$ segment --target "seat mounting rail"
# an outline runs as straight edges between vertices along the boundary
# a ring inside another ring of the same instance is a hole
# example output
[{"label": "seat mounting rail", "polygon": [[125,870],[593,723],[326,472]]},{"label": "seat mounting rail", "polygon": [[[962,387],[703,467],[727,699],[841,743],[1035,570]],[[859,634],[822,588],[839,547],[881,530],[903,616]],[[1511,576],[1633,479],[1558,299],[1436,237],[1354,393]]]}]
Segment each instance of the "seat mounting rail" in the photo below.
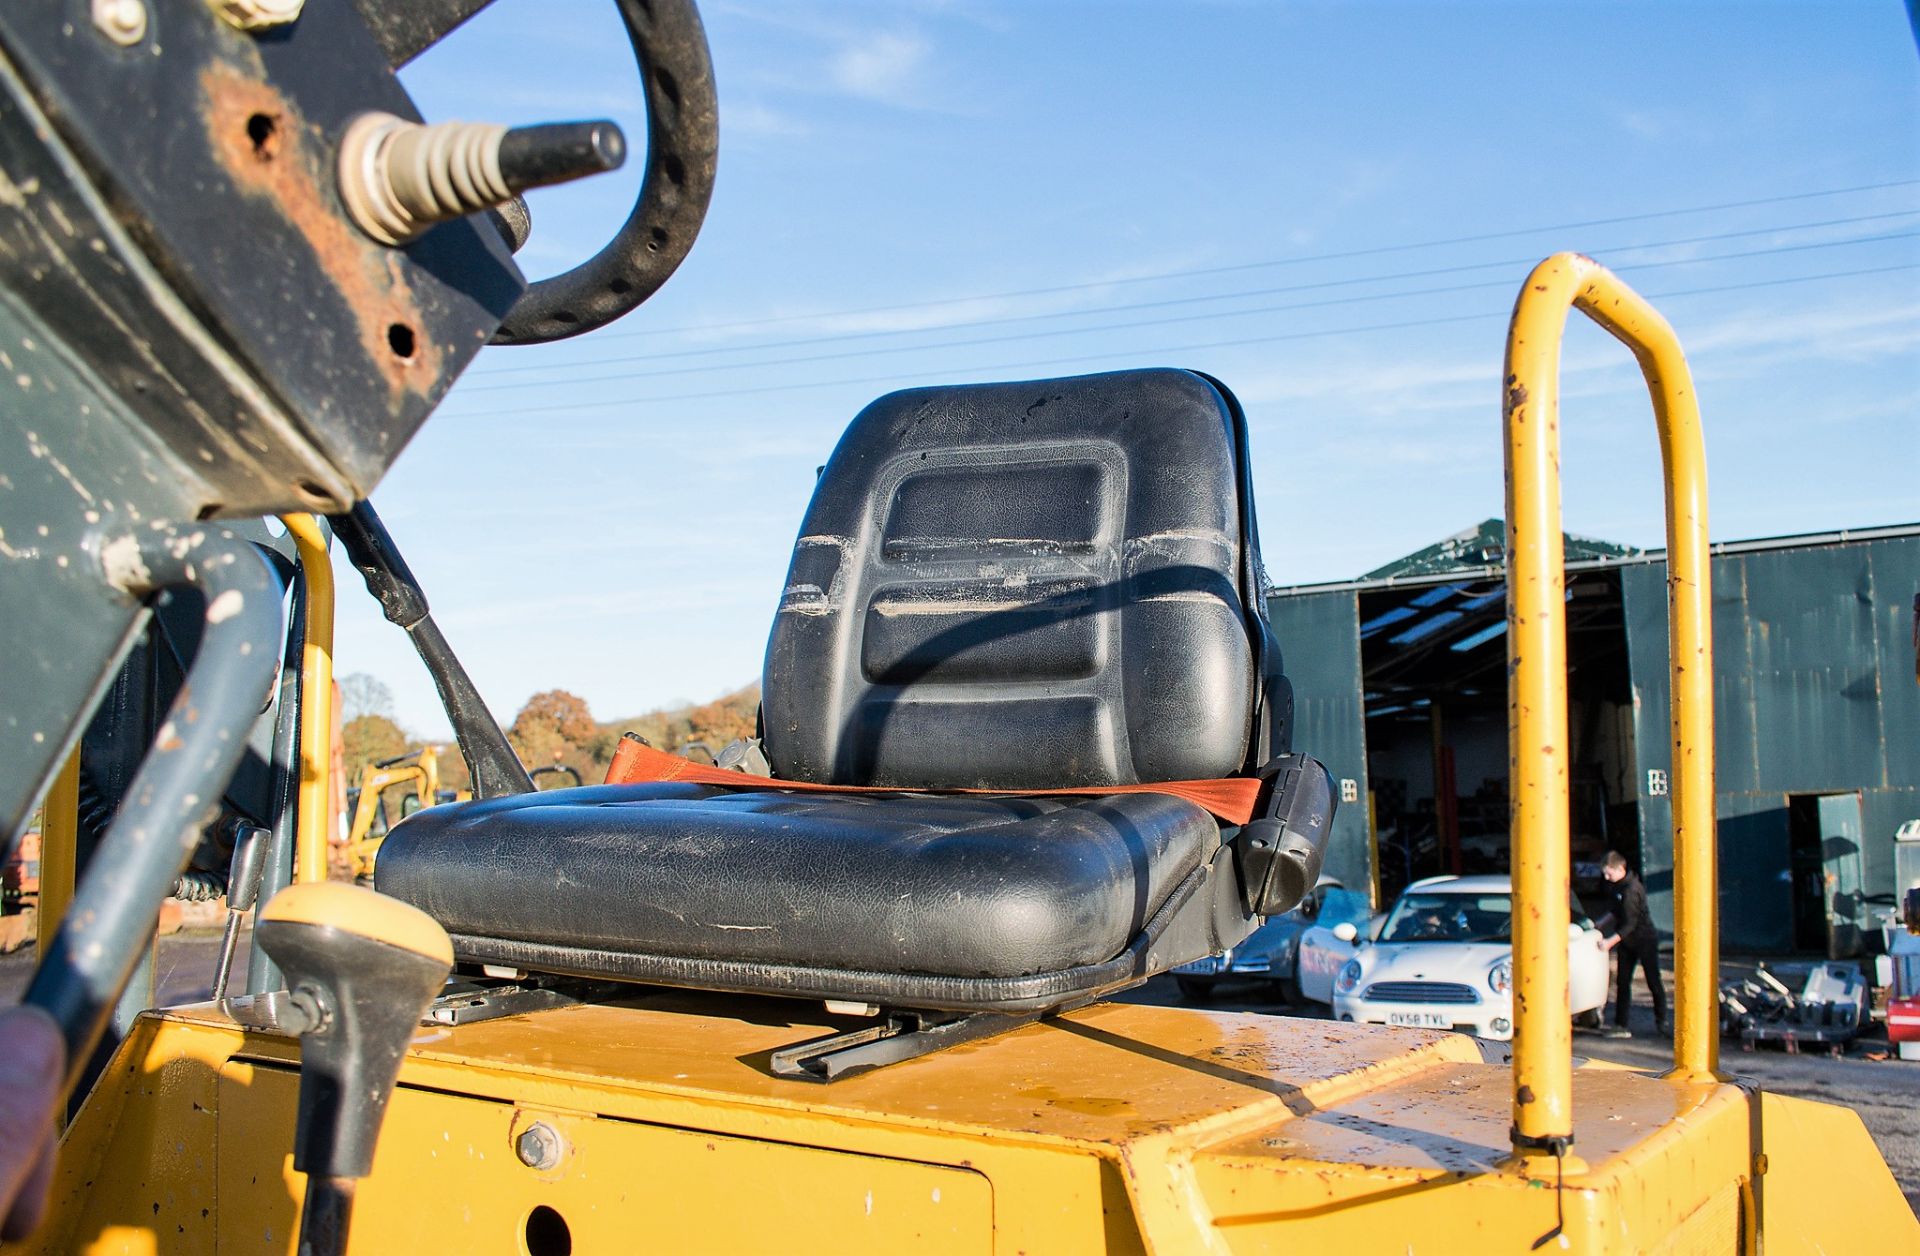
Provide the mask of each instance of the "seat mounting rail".
[{"label": "seat mounting rail", "polygon": [[771,1071],[778,1077],[826,1083],[1008,1032],[1038,1019],[1038,1013],[1019,1015],[991,1013],[955,1014],[908,1010],[883,1010],[875,1023],[775,1051],[770,1058]]}]

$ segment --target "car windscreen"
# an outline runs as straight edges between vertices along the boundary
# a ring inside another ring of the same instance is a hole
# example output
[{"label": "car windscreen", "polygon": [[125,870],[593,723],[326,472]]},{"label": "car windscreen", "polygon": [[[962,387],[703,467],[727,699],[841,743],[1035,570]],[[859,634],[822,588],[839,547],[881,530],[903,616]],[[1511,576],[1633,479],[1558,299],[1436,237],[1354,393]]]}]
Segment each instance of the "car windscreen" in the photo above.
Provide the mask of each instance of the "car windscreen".
[{"label": "car windscreen", "polygon": [[[1403,895],[1383,927],[1380,941],[1391,943],[1438,941],[1459,943],[1511,941],[1512,897],[1507,893],[1471,893],[1457,892],[1413,892]],[[1590,927],[1590,921],[1576,899],[1570,906],[1570,922],[1580,928]]]},{"label": "car windscreen", "polygon": [[1509,941],[1511,928],[1511,895],[1504,893],[1452,893],[1410,892],[1403,896],[1384,926],[1380,940],[1385,943],[1444,942],[1459,943]]}]

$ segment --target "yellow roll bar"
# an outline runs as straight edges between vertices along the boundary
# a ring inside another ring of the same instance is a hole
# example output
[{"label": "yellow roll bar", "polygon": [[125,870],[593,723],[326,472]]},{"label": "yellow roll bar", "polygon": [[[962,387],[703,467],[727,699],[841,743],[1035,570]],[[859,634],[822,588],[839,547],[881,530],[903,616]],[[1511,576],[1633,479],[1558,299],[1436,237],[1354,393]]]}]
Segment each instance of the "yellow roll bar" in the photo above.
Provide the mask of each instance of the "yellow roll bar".
[{"label": "yellow roll bar", "polygon": [[1671,701],[1676,1011],[1674,1078],[1711,1079],[1717,1068],[1716,1010],[1717,916],[1711,634],[1704,443],[1689,370],[1674,331],[1652,307],[1603,266],[1577,253],[1546,258],[1529,275],[1511,319],[1503,387],[1508,581],[1509,745],[1512,798],[1511,856],[1515,892],[1513,973],[1515,1004],[1512,1142],[1518,1160],[1564,1152],[1571,1141],[1571,1028],[1568,983],[1570,856],[1564,559],[1561,520],[1558,374],[1567,311],[1578,307],[1633,352],[1650,390],[1663,461],[1666,510]]},{"label": "yellow roll bar", "polygon": [[42,807],[41,849],[36,908],[36,945],[42,955],[56,933],[74,894],[76,874],[80,749],[77,743],[49,787]]},{"label": "yellow roll bar", "polygon": [[332,661],[334,618],[334,583],[326,539],[317,520],[309,513],[282,515],[282,521],[295,542],[305,585],[305,635],[302,659],[299,753],[300,773],[294,878],[296,882],[325,881],[328,874],[328,822],[331,804]]}]

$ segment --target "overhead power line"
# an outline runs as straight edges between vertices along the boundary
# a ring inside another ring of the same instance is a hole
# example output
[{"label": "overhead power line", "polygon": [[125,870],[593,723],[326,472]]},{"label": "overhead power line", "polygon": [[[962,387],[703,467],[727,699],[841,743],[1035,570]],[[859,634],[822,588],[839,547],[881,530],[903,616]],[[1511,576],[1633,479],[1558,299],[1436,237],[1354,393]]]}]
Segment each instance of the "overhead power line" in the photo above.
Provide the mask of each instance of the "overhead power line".
[{"label": "overhead power line", "polygon": [[[1508,318],[1509,308],[1476,313],[1205,342],[1033,359],[957,368],[972,374],[1153,356],[1162,356],[1383,331],[1411,329]],[[830,387],[901,382],[926,378],[938,371],[920,371],[685,393],[612,398],[578,403],[540,404],[491,410],[445,413],[448,419],[476,419],[585,411],[616,405],[631,406],[780,393]],[[1904,263],[1809,275],[1643,294],[1651,300],[1666,300],[1822,281],[1920,270],[1920,263]]]},{"label": "overhead power line", "polygon": [[1148,274],[1076,283],[875,306],[690,325],[678,328],[636,330],[599,335],[596,340],[688,334],[768,326],[830,318],[937,308],[974,302],[1066,293],[1276,267],[1351,259],[1558,232],[1789,203],[1916,186],[1920,178],[1877,183],[1579,221],[1348,250],[1205,267],[1164,270]]},{"label": "overhead power line", "polygon": [[[920,327],[870,330],[770,341],[749,342],[682,350],[651,350],[559,364],[547,362],[497,368],[482,363],[473,373],[473,378],[574,369],[642,360],[661,361],[853,341],[923,335],[941,331],[1042,322],[1101,314],[1180,306],[1453,273],[1497,267],[1526,265],[1538,259],[1531,257],[1380,274],[1291,285],[1062,310],[935,324]],[[1653,242],[1589,248],[1588,252],[1616,255],[1665,248],[1906,218],[1920,214],[1920,208],[1811,222],[1787,224]]]},{"label": "overhead power line", "polygon": [[[880,355],[941,350],[1270,314],[1315,308],[1458,293],[1492,287],[1505,288],[1512,282],[1505,278],[1491,281],[1376,293],[1212,312],[992,336],[802,355],[568,378],[558,382],[571,386],[791,365],[802,365]],[[1821,241],[1622,266],[1623,270],[1641,271],[1882,242],[1920,238],[1920,232],[1910,231],[1830,241]],[[555,379],[538,379],[476,384],[461,390],[468,394],[555,387]],[[1445,268],[1417,275],[1524,266],[1535,258]],[[1354,281],[1333,281],[1328,284],[1302,286],[1278,291],[1298,291],[1346,284]],[[547,367],[552,372],[573,371],[590,364],[572,363]],[[1615,252],[1640,251],[1668,245],[1650,245]],[[644,355],[605,363],[649,360]],[[1728,239],[1746,233],[1728,233]]]}]

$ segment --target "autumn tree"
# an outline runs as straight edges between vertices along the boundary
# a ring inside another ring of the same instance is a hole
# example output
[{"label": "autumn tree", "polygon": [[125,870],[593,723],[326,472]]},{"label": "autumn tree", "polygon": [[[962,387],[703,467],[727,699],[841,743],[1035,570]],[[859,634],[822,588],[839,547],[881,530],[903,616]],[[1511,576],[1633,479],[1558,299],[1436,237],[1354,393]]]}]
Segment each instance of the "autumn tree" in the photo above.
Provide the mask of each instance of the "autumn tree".
[{"label": "autumn tree", "polygon": [[561,764],[577,770],[585,781],[597,780],[611,754],[610,736],[594,721],[586,700],[565,690],[549,690],[533,695],[515,718],[508,735],[515,752],[530,769]]},{"label": "autumn tree", "polygon": [[574,743],[580,743],[590,738],[597,729],[586,700],[568,691],[556,689],[537,693],[529,699],[515,718],[510,731],[513,736],[531,737],[546,733]]},{"label": "autumn tree", "polygon": [[348,788],[357,785],[366,766],[404,754],[411,748],[403,730],[388,717],[377,714],[363,714],[347,720],[342,727],[343,762]]},{"label": "autumn tree", "polygon": [[758,686],[752,686],[706,704],[692,708],[686,714],[687,740],[704,742],[718,751],[734,740],[755,736],[759,698]]}]

